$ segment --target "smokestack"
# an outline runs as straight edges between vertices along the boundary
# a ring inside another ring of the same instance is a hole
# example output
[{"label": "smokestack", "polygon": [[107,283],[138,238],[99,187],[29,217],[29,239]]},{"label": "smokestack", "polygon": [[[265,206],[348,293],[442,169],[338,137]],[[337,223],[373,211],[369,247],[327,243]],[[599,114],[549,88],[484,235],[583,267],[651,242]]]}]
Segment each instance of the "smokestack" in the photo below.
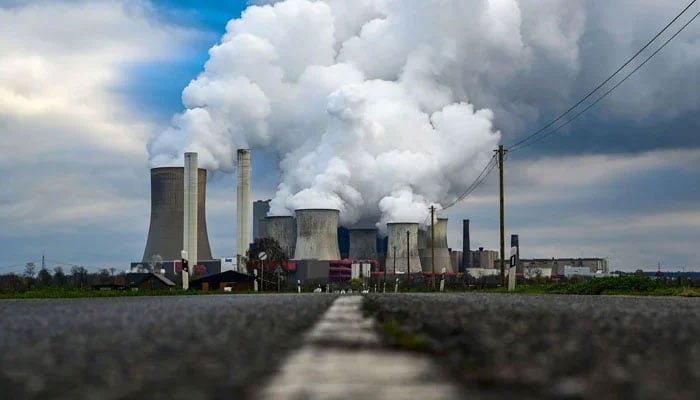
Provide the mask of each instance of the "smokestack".
[{"label": "smokestack", "polygon": [[296,241],[296,223],[293,217],[289,216],[269,216],[264,219],[264,225],[263,223],[265,237],[270,237],[276,240],[289,259],[293,258],[294,256]]},{"label": "smokestack", "polygon": [[193,271],[198,260],[197,243],[197,230],[198,176],[198,157],[197,153],[191,152],[184,153],[184,174],[183,217],[183,244],[182,249],[187,251],[188,259]]},{"label": "smokestack", "polygon": [[463,219],[463,252],[462,265],[461,272],[465,272],[469,268],[471,268],[470,238],[470,219]]},{"label": "smokestack", "polygon": [[[438,218],[435,223],[434,230],[435,237],[434,242],[435,263],[434,264],[435,272],[440,273],[444,267],[447,272],[453,272],[451,259],[447,241],[447,228],[448,218]],[[423,255],[421,258],[422,267],[424,272],[432,272],[432,266],[431,262],[432,252],[432,243],[433,241],[431,237],[430,228],[428,228],[426,236],[426,248],[422,251]]]},{"label": "smokestack", "polygon": [[355,260],[377,260],[377,248],[376,244],[377,236],[377,229],[371,228],[356,228],[349,230],[349,239],[350,243],[349,248],[349,258]]},{"label": "smokestack", "polygon": [[[386,262],[386,269],[393,272],[394,260],[394,247],[396,256],[396,272],[408,272],[407,265],[407,258],[410,258],[410,271],[413,273],[418,273],[422,271],[418,248],[418,223],[387,223],[388,239],[388,244]],[[407,249],[407,233],[408,231],[409,243]]]},{"label": "smokestack", "polygon": [[237,165],[238,169],[237,174],[237,254],[239,271],[248,272],[245,263],[246,252],[249,246],[251,236],[250,225],[251,214],[250,183],[251,166],[250,163],[250,150],[246,149],[239,149],[237,152]]},{"label": "smokestack", "polygon": [[[142,261],[147,263],[155,258],[171,261],[180,259],[183,248],[184,230],[184,167],[179,167],[151,168],[151,213],[148,237]],[[206,183],[207,170],[198,168],[197,187],[197,252],[199,260],[208,260],[212,259],[207,232],[205,211]]]},{"label": "smokestack", "polygon": [[309,259],[328,260],[336,260],[340,259],[337,232],[339,221],[339,210],[333,209],[299,209],[295,211],[297,232],[294,259],[299,260]]}]

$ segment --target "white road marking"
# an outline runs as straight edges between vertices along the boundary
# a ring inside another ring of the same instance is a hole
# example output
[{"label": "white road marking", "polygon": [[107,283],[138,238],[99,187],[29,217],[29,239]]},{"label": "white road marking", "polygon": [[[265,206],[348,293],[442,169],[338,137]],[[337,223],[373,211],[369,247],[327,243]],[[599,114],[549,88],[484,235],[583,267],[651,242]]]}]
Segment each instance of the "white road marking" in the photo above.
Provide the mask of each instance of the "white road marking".
[{"label": "white road marking", "polygon": [[266,386],[259,397],[265,399],[423,399],[462,399],[459,389],[444,377],[440,369],[428,356],[417,354],[383,349],[379,347],[380,341],[375,331],[375,321],[362,315],[361,305],[363,300],[361,296],[339,297],[315,326],[306,334],[304,346],[290,356],[282,366],[280,371]]}]

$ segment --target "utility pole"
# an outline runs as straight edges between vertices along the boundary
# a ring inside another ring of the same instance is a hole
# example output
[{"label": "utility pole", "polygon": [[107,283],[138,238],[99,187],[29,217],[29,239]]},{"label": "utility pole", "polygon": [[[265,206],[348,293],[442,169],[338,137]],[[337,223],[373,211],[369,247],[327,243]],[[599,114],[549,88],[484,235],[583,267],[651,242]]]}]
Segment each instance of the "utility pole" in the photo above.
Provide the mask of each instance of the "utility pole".
[{"label": "utility pole", "polygon": [[431,216],[431,263],[432,275],[432,279],[431,286],[432,284],[432,289],[434,292],[436,288],[435,273],[435,265],[434,230],[434,220],[435,208],[432,204],[430,208]]},{"label": "utility pole", "polygon": [[396,246],[393,246],[393,273],[395,279],[396,277]]},{"label": "utility pole", "polygon": [[45,253],[42,253],[42,270],[45,270],[46,266],[45,261]]},{"label": "utility pole", "polygon": [[497,152],[498,154],[499,176],[500,207],[500,276],[501,286],[505,287],[505,236],[504,213],[504,157],[505,151],[503,145],[499,145]]},{"label": "utility pole", "polygon": [[410,291],[411,287],[411,281],[410,260],[410,231],[407,230],[406,235],[407,233],[407,240],[406,238],[407,248],[407,263],[408,283],[408,288]]}]

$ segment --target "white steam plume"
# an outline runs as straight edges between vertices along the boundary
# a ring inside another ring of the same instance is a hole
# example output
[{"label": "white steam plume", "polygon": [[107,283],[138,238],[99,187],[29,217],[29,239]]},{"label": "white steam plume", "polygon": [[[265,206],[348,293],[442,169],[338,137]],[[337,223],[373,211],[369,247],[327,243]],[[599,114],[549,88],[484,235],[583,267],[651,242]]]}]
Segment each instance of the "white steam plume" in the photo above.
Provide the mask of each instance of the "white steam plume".
[{"label": "white steam plume", "polygon": [[[524,5],[514,0],[328,0],[322,1],[288,0],[271,5],[250,6],[239,19],[231,20],[220,43],[210,49],[210,57],[203,72],[184,89],[182,97],[186,110],[175,117],[170,128],[153,137],[149,145],[152,166],[174,164],[184,151],[198,151],[201,165],[211,170],[233,171],[236,148],[272,148],[280,157],[281,180],[271,206],[271,215],[289,214],[296,208],[340,208],[342,223],[351,224],[370,218],[383,224],[392,221],[424,221],[430,204],[452,201],[481,171],[501,137],[493,127],[494,112],[472,106],[469,95],[488,103],[494,88],[528,66],[533,49],[547,49],[552,39],[542,42],[534,35],[524,44],[521,10]],[[569,1],[549,0],[549,4]]]}]

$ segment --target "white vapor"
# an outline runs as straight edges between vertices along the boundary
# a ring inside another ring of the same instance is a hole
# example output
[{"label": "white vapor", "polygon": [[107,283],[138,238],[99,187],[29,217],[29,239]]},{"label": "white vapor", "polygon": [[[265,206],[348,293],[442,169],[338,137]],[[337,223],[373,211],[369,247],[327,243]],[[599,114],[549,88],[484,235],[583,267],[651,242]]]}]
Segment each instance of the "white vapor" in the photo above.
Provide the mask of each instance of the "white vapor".
[{"label": "white vapor", "polygon": [[295,208],[338,208],[345,225],[370,220],[382,227],[388,221],[424,221],[431,203],[444,204],[459,195],[475,178],[491,156],[500,139],[491,110],[518,110],[527,115],[527,106],[498,99],[497,93],[520,74],[529,74],[536,56],[547,55],[548,64],[562,64],[565,71],[576,71],[579,62],[576,42],[582,34],[584,17],[580,1],[546,0],[548,15],[535,1],[497,0],[288,0],[270,5],[251,5],[239,19],[231,20],[220,44],[212,47],[204,71],[183,90],[182,99],[186,110],[173,119],[172,126],[151,138],[149,150],[153,167],[180,162],[183,151],[198,151],[201,165],[211,170],[233,171],[236,148],[271,148],[279,155],[280,182],[270,210],[272,215],[290,214]]}]

